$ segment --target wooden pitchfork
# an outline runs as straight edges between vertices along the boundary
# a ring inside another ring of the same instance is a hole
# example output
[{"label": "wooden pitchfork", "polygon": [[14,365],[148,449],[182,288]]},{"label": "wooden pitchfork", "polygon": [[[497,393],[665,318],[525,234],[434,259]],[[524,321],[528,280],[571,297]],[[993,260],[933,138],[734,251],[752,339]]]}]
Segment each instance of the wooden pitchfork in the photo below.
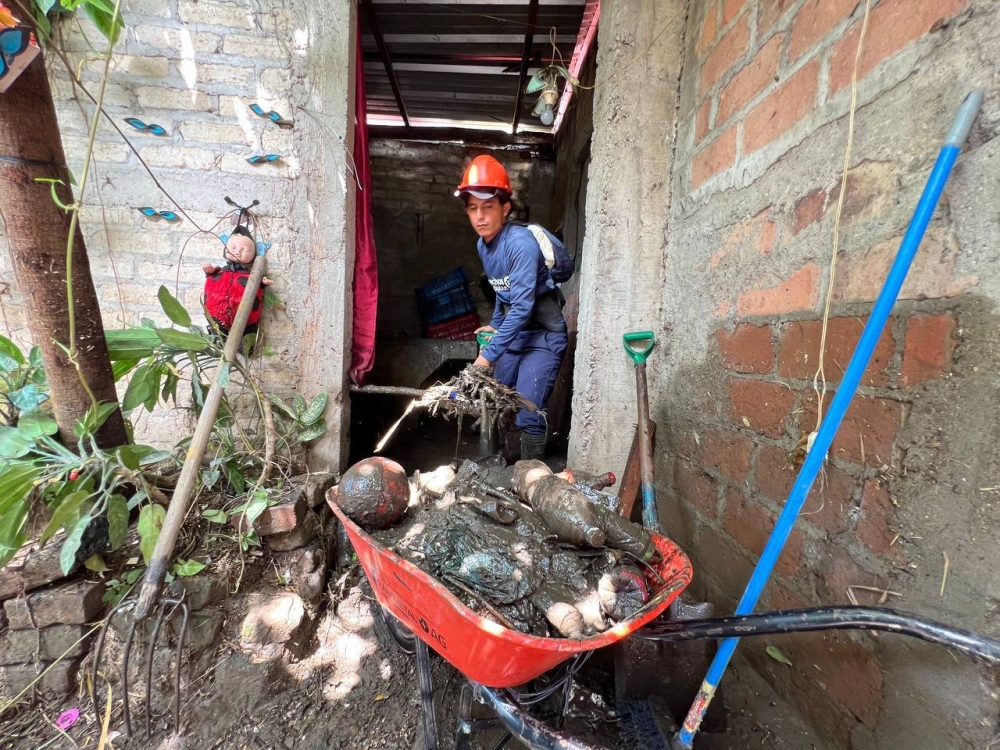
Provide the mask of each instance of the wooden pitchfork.
[{"label": "wooden pitchfork", "polygon": [[219,367],[205,401],[160,533],[137,596],[126,597],[116,606],[105,620],[98,638],[91,683],[95,713],[100,721],[97,705],[97,681],[108,627],[116,613],[132,610],[132,617],[123,647],[122,681],[124,696],[124,716],[126,737],[132,734],[128,687],[128,671],[132,646],[139,624],[154,617],[145,672],[145,721],[147,738],[151,732],[151,695],[153,661],[156,643],[163,623],[181,617],[176,646],[176,676],[173,706],[175,732],[180,730],[180,705],[182,652],[189,616],[189,608],[183,597],[165,598],[161,596],[169,564],[190,498],[196,486],[199,468],[210,437],[223,395],[224,386],[219,381],[225,365],[235,361],[260,283],[266,271],[266,258],[259,256],[255,261],[226,341]]}]

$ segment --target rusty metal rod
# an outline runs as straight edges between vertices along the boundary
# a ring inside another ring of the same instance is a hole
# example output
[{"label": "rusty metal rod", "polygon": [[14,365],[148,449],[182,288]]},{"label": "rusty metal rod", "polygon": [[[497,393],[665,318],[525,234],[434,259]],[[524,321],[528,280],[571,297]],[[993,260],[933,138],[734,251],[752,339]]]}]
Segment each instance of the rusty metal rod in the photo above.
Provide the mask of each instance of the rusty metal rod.
[{"label": "rusty metal rod", "polygon": [[404,387],[371,385],[359,386],[352,384],[349,387],[350,392],[363,394],[380,395],[394,395],[416,397],[424,396],[424,389]]}]

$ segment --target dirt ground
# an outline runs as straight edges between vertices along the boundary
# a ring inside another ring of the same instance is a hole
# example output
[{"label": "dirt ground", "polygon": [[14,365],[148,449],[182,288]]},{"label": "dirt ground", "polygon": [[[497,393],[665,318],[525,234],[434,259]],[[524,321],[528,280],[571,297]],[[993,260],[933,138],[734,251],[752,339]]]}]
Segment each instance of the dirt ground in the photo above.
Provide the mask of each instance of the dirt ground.
[{"label": "dirt ground", "polygon": [[[356,572],[345,580],[331,583],[326,612],[319,616],[311,647],[302,659],[256,663],[226,641],[203,673],[193,670],[183,698],[181,735],[170,735],[167,699],[155,702],[153,736],[147,740],[140,725],[131,741],[115,738],[111,747],[132,750],[236,750],[298,748],[309,750],[352,748],[422,749],[421,716],[414,658],[403,653],[375,630],[369,588]],[[701,734],[697,747],[706,750],[733,750],[759,747],[786,750],[829,750],[828,746],[793,718],[795,712],[780,701],[752,671],[737,664],[726,678],[729,730],[724,734]],[[100,729],[88,702],[82,696],[28,712],[0,726],[0,748],[14,750],[53,748],[96,748]],[[592,691],[580,689],[566,730],[598,747],[623,749],[633,747],[612,712],[584,708],[595,704]],[[442,728],[454,725],[461,675],[433,654],[438,721]],[[80,721],[63,736],[49,723],[71,705],[82,708]],[[493,748],[503,734],[495,732],[486,736],[473,735],[472,749]],[[115,711],[109,728],[122,731],[120,711]],[[609,693],[612,686],[605,684],[602,692]],[[524,747],[512,741],[507,748]],[[583,680],[593,684],[593,674]]]}]

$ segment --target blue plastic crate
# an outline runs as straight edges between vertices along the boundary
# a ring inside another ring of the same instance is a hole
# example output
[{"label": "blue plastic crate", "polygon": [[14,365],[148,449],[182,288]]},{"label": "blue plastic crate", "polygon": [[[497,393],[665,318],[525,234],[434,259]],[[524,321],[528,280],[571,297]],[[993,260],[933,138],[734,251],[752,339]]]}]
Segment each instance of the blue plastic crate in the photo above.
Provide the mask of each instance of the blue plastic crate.
[{"label": "blue plastic crate", "polygon": [[447,291],[457,288],[467,286],[468,280],[463,268],[459,267],[452,271],[416,289],[418,303],[430,300]]},{"label": "blue plastic crate", "polygon": [[475,303],[468,288],[464,286],[444,292],[422,302],[418,298],[418,306],[424,326],[429,326],[445,321],[475,310]]}]

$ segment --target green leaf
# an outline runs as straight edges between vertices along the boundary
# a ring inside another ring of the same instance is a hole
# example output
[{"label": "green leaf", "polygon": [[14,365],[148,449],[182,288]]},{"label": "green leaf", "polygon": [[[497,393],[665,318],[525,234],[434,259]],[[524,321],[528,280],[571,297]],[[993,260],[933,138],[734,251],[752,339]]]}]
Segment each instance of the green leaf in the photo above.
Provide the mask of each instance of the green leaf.
[{"label": "green leaf", "polygon": [[789,658],[776,646],[771,645],[766,647],[765,651],[769,656],[777,661],[790,667],[794,666]]},{"label": "green leaf", "polygon": [[264,347],[263,347],[261,352],[261,356],[266,357],[271,357],[276,355],[277,353],[273,348],[270,343],[265,343]]},{"label": "green leaf", "polygon": [[22,412],[30,412],[35,410],[50,397],[48,394],[43,392],[34,384],[30,384],[7,394],[8,400]]},{"label": "green leaf", "polygon": [[[15,365],[24,365],[24,356],[21,351],[15,343],[5,336],[0,336],[0,353],[14,361]],[[4,367],[5,372],[9,372],[15,368],[8,368]]]},{"label": "green leaf", "polygon": [[327,427],[325,420],[319,420],[301,431],[298,435],[299,442],[307,442],[316,439],[326,433]]},{"label": "green leaf", "polygon": [[271,291],[266,291],[264,295],[264,304],[269,310],[283,303],[278,295]]},{"label": "green leaf", "polygon": [[257,342],[257,333],[250,333],[243,336],[242,345],[242,350],[248,357],[252,354]]},{"label": "green leaf", "polygon": [[241,494],[245,489],[246,484],[244,475],[242,471],[239,467],[227,462],[222,467],[224,473],[230,486],[234,493]]},{"label": "green leaf", "polygon": [[84,12],[101,33],[113,44],[117,43],[119,37],[124,24],[120,13],[115,15],[113,9],[107,9],[107,6],[97,0],[85,0],[83,7]]},{"label": "green leaf", "polygon": [[14,508],[11,512],[0,517],[0,569],[4,566],[24,544],[27,540],[27,536],[23,532],[24,524],[28,514],[28,504],[24,503]]},{"label": "green leaf", "polygon": [[127,535],[129,523],[129,513],[127,499],[119,493],[109,496],[107,509],[108,527],[108,532],[112,551],[118,549],[125,541]]},{"label": "green leaf", "polygon": [[222,362],[219,368],[216,381],[222,389],[226,389],[230,384],[230,362]]},{"label": "green leaf", "polygon": [[[31,462],[15,461],[0,464],[0,516],[4,515],[17,502],[24,501],[34,485],[34,483],[43,470]],[[27,508],[27,502],[23,503]]]},{"label": "green leaf", "polygon": [[138,471],[139,467],[139,459],[132,446],[122,446],[117,449],[116,454],[118,461],[126,468],[132,471]]},{"label": "green leaf", "polygon": [[307,408],[307,404],[303,396],[299,394],[296,394],[293,400],[293,407],[295,414],[295,419],[300,420],[302,415]]},{"label": "green leaf", "polygon": [[270,393],[266,396],[277,409],[293,420],[297,420],[297,415],[290,405],[278,396]]},{"label": "green leaf", "polygon": [[29,353],[29,362],[32,367],[39,368],[43,368],[43,361],[40,347],[36,345],[32,347]]},{"label": "green leaf", "polygon": [[328,398],[328,393],[322,392],[314,398],[300,416],[300,421],[305,425],[311,425],[318,421],[326,409]]},{"label": "green leaf", "polygon": [[74,432],[79,438],[89,434],[91,435],[97,432],[107,420],[118,408],[118,404],[113,402],[98,404],[96,412],[93,406],[90,407],[83,417],[74,428]]},{"label": "green leaf", "polygon": [[112,365],[113,377],[115,383],[134,369],[140,361],[139,359],[134,359],[130,360],[122,360],[114,361]]},{"label": "green leaf", "polygon": [[85,568],[93,572],[100,573],[111,571],[110,569],[99,554],[95,554],[85,560],[84,563]]},{"label": "green leaf", "polygon": [[0,353],[0,370],[4,373],[11,373],[15,371],[20,367],[16,360],[6,354]]},{"label": "green leaf", "polygon": [[14,427],[0,427],[0,458],[19,458],[29,453],[34,446],[34,440],[29,434]]},{"label": "green leaf", "polygon": [[154,392],[153,379],[157,366],[151,363],[139,367],[133,375],[123,398],[122,409],[127,412],[132,410],[145,402]]},{"label": "green leaf", "polygon": [[25,364],[25,359],[19,347],[10,339],[4,336],[0,335],[0,353],[14,360],[19,365]]},{"label": "green leaf", "polygon": [[202,516],[211,522],[222,524],[226,522],[228,517],[227,513],[223,510],[219,509],[209,509],[202,512]]},{"label": "green leaf", "polygon": [[140,548],[144,561],[148,565],[157,542],[166,514],[165,508],[155,504],[150,504],[143,507],[140,513],[137,528],[140,539]]},{"label": "green leaf", "polygon": [[24,433],[32,437],[37,437],[47,435],[55,435],[58,431],[58,424],[52,415],[47,412],[37,410],[30,413],[19,415],[17,428]]},{"label": "green leaf", "polygon": [[53,201],[57,206],[65,211],[68,211],[72,209],[71,205],[64,204],[59,197],[57,192],[56,185],[66,185],[62,180],[54,178],[34,178],[34,181],[40,183],[49,184],[51,196]]},{"label": "green leaf", "polygon": [[179,383],[179,378],[176,373],[168,369],[165,376],[162,391],[162,399],[166,404],[170,398],[173,398],[176,405],[176,399],[177,387]]},{"label": "green leaf", "polygon": [[213,470],[203,472],[201,476],[202,487],[205,489],[211,489],[217,484],[220,478],[220,472],[217,468]]},{"label": "green leaf", "polygon": [[183,306],[169,291],[165,285],[160,285],[158,292],[158,298],[162,308],[169,319],[175,324],[184,328],[190,327],[192,322],[189,314]]},{"label": "green leaf", "polygon": [[34,0],[34,3],[37,7],[40,12],[44,14],[47,14],[57,2],[57,0]]},{"label": "green leaf", "polygon": [[164,369],[161,364],[151,368],[151,387],[149,395],[145,401],[144,405],[147,411],[151,412],[155,409],[159,394],[161,376],[163,375]]},{"label": "green leaf", "polygon": [[180,350],[199,352],[205,350],[210,346],[210,342],[205,338],[199,335],[187,332],[170,329],[157,329],[155,333],[163,343]]},{"label": "green leaf", "polygon": [[69,575],[75,566],[76,562],[76,555],[80,546],[84,532],[92,520],[91,516],[85,514],[76,524],[69,533],[60,551],[60,567],[64,575]]},{"label": "green leaf", "polygon": [[142,317],[140,320],[140,325],[141,327],[153,330],[157,329],[159,327],[155,321],[149,318]]},{"label": "green leaf", "polygon": [[59,529],[66,527],[68,532],[77,521],[77,515],[82,503],[90,497],[91,493],[87,491],[75,491],[67,496],[55,509],[49,522],[42,533],[39,542],[44,545]]},{"label": "green leaf", "polygon": [[126,329],[113,329],[104,331],[108,347],[109,359],[113,362],[143,359],[152,356],[154,349],[161,344],[161,340],[156,331],[151,329],[139,327],[134,327]]},{"label": "green leaf", "polygon": [[171,572],[178,577],[187,577],[195,575],[203,570],[206,566],[206,564],[193,560],[184,560],[178,559],[171,568]]}]

